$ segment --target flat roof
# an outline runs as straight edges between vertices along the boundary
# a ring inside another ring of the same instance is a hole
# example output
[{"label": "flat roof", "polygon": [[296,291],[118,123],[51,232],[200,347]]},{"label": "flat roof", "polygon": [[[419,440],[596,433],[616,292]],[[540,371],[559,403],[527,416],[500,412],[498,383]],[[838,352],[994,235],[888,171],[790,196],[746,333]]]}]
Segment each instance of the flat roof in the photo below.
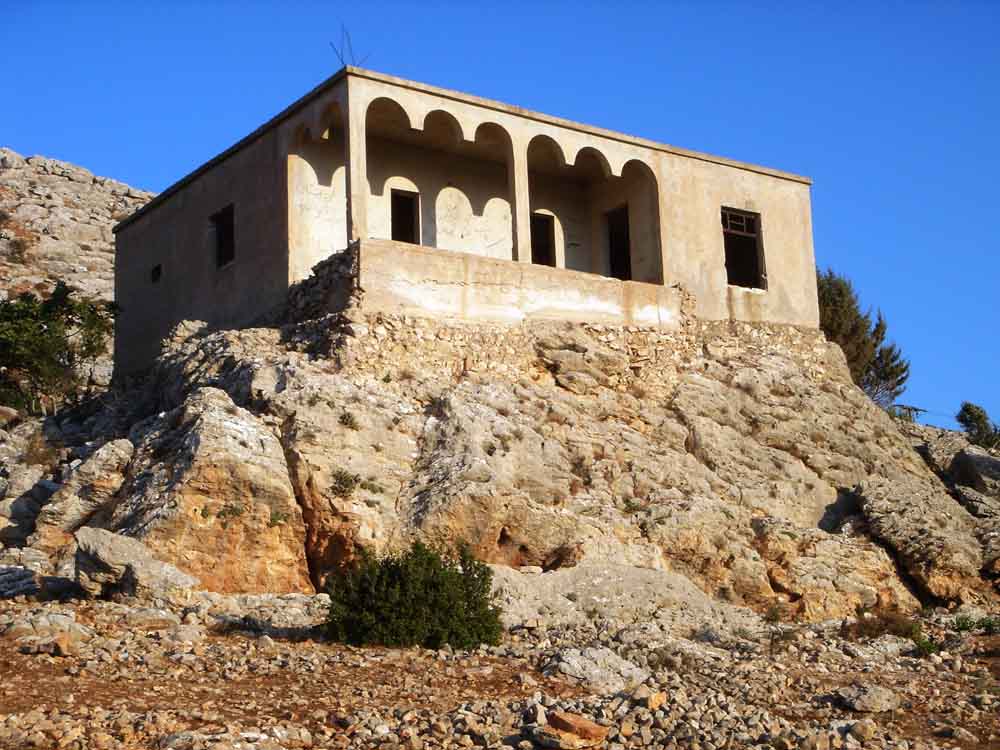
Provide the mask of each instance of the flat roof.
[{"label": "flat roof", "polygon": [[813,181],[808,177],[763,166],[682,148],[541,113],[497,101],[392,76],[353,66],[345,66],[242,139],[165,189],[144,206],[115,225],[113,233],[131,223],[166,200],[170,196],[205,172],[254,141],[349,76],[364,78],[485,108],[552,125],[654,150],[718,164],[810,185]]}]

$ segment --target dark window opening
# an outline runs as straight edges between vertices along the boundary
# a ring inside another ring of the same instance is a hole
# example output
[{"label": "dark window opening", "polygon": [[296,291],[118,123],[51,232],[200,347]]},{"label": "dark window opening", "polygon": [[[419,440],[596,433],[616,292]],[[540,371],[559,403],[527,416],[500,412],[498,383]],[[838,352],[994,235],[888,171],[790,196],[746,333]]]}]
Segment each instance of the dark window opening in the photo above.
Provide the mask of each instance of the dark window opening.
[{"label": "dark window opening", "polygon": [[533,263],[552,267],[556,267],[554,217],[546,214],[532,213],[530,227],[531,235],[531,250]]},{"label": "dark window opening", "polygon": [[210,221],[214,238],[215,255],[217,268],[222,268],[235,260],[235,241],[234,208],[231,204],[210,217]]},{"label": "dark window opening", "polygon": [[392,240],[414,244],[419,244],[420,231],[419,226],[419,194],[405,191],[391,190],[391,232]]},{"label": "dark window opening", "polygon": [[623,280],[631,280],[631,266],[628,207],[626,205],[606,213],[608,232],[610,271],[611,277]]},{"label": "dark window opening", "polygon": [[724,238],[726,271],[728,284],[748,288],[766,289],[766,275],[764,267],[763,249],[759,214],[723,208],[721,215]]},{"label": "dark window opening", "polygon": [[162,265],[157,263],[151,270],[151,281],[154,285],[159,282],[162,276]]}]

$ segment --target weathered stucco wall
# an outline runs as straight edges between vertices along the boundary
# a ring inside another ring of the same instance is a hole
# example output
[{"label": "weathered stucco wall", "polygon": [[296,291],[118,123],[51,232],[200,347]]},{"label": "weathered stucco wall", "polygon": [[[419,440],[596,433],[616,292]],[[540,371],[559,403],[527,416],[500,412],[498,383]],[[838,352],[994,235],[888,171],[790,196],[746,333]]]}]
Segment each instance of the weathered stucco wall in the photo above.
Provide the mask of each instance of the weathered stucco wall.
[{"label": "weathered stucco wall", "polygon": [[[287,216],[284,210],[286,154],[273,131],[206,173],[139,220],[122,227],[116,237],[115,300],[120,309],[115,332],[115,372],[125,374],[148,366],[159,352],[159,343],[181,319],[199,319],[214,327],[240,326],[281,303],[289,283]],[[210,217],[231,203],[234,207],[236,256],[233,262],[218,269]],[[153,282],[152,273],[155,266],[162,268],[159,281]]]},{"label": "weathered stucco wall", "polygon": [[392,239],[390,201],[393,189],[420,193],[421,244],[441,249],[455,250],[508,260],[512,259],[511,212],[507,192],[507,177],[505,164],[465,157],[377,138],[367,140],[367,158],[369,193],[368,210],[368,236],[377,239]]},{"label": "weathered stucco wall", "polygon": [[437,250],[384,240],[367,240],[360,243],[359,278],[364,311],[458,320],[515,323],[528,319],[587,321],[598,323],[652,326],[670,330],[679,324],[683,295],[677,288],[634,282],[624,282],[600,276],[530,264],[516,264],[465,253]]},{"label": "weathered stucco wall", "polygon": [[342,134],[334,132],[329,139],[309,140],[288,156],[289,214],[289,247],[290,279],[293,283],[308,277],[312,267],[333,253],[343,250],[347,245],[347,218],[345,156]]},{"label": "weathered stucco wall", "polygon": [[[760,322],[786,323],[815,327],[819,325],[812,237],[809,185],[723,165],[667,154],[660,154],[661,211],[666,251],[664,261],[666,280],[679,282],[694,294],[697,301],[696,315],[709,320],[733,319]],[[724,247],[719,213],[723,206],[760,213],[767,282],[766,291],[727,286]]]}]

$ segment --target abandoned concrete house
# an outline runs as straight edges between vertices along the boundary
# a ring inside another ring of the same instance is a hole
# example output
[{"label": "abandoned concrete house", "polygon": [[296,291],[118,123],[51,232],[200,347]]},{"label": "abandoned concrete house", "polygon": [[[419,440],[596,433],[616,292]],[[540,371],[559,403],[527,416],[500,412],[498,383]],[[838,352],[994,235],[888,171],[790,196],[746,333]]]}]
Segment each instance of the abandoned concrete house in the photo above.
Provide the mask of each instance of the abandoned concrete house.
[{"label": "abandoned concrete house", "polygon": [[312,266],[351,245],[358,252],[357,277],[367,310],[410,315],[514,323],[531,318],[671,327],[678,321],[681,287],[694,296],[696,314],[704,319],[760,321],[816,327],[818,320],[808,178],[676,148],[348,66],[248,136],[171,187],[116,227],[116,371],[127,375],[150,365],[162,339],[181,319],[203,320],[213,327],[247,326],[281,305],[289,286],[309,276]]}]

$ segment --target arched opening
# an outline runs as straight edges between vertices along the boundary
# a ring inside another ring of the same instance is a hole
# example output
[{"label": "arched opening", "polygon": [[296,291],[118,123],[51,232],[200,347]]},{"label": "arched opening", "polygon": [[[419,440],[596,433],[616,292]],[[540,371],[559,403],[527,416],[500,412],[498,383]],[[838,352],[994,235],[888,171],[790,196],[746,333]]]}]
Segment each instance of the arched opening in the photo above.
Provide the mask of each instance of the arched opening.
[{"label": "arched opening", "polygon": [[[628,280],[662,283],[662,273],[659,237],[658,191],[655,176],[648,166],[636,160],[626,163],[620,176],[614,176],[608,159],[595,147],[587,146],[577,150],[572,163],[568,163],[560,146],[548,136],[536,136],[529,144],[527,156],[532,224],[532,257],[535,262],[550,264],[554,258],[556,266]],[[548,245],[554,242],[555,248],[550,250]]]},{"label": "arched opening", "polygon": [[473,141],[466,140],[461,123],[451,113],[439,109],[428,112],[422,121],[408,117],[399,105],[387,99],[377,99],[369,106],[366,122],[367,174],[370,193],[367,208],[368,235],[373,237],[508,259],[512,258],[512,226],[508,182],[508,165],[511,158],[510,138],[506,131],[491,123],[478,126]]},{"label": "arched opening", "polygon": [[319,119],[313,122],[315,129],[303,125],[297,131],[287,159],[288,176],[290,273],[293,282],[308,277],[314,265],[334,253],[344,250],[347,245],[346,162],[343,112],[337,104],[332,104]]}]

